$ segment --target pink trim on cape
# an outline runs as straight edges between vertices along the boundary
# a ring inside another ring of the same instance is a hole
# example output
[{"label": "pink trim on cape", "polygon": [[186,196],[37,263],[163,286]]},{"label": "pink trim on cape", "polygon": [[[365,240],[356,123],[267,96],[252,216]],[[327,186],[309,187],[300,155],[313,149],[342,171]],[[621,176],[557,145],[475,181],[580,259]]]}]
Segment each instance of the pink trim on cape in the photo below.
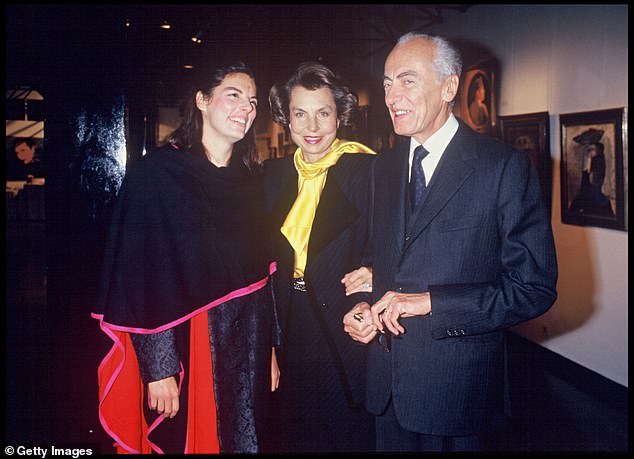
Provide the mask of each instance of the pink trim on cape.
[{"label": "pink trim on cape", "polygon": [[[91,317],[95,318],[108,328],[114,330],[131,333],[146,334],[156,333],[164,331],[185,322],[199,313],[212,308],[229,300],[246,295],[258,290],[266,285],[268,276],[248,286],[231,292],[203,306],[176,320],[153,329],[148,329],[136,327],[132,327],[117,325],[104,321],[104,314],[91,313]],[[269,269],[269,275],[272,275],[276,270],[276,262],[271,262]]]}]

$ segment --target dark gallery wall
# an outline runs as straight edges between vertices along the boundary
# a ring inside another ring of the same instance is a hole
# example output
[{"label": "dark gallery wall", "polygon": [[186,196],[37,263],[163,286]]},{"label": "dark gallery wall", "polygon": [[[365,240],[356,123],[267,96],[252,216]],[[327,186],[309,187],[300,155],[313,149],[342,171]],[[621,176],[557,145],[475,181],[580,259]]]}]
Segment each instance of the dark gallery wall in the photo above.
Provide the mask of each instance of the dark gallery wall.
[{"label": "dark gallery wall", "polygon": [[[143,91],[144,59],[137,46],[114,28],[82,30],[82,15],[57,15],[52,6],[39,9],[25,6],[8,11],[7,24],[14,24],[17,29],[8,28],[7,61],[17,63],[17,67],[8,73],[8,80],[16,79],[17,84],[35,86],[44,96],[45,127],[46,217],[45,222],[18,222],[11,242],[16,258],[24,257],[24,252],[33,253],[37,241],[37,256],[46,261],[45,274],[46,304],[26,304],[22,307],[41,311],[28,331],[38,330],[37,339],[43,346],[36,351],[35,370],[27,373],[23,365],[8,365],[9,380],[22,382],[23,388],[7,388],[8,411],[7,437],[33,443],[91,447],[98,451],[102,442],[113,443],[104,436],[97,415],[97,367],[111,344],[99,330],[98,322],[90,317],[98,284],[102,252],[113,203],[126,168],[142,154],[149,99]],[[7,342],[12,362],[18,362],[25,329],[9,329]],[[17,30],[31,35],[31,46],[11,47]],[[10,315],[20,324],[26,318],[24,309],[17,309]],[[25,229],[36,232],[33,240],[24,240]],[[21,56],[12,55],[14,49],[24,50]],[[105,14],[98,7],[94,7],[93,14]],[[27,63],[32,67],[23,70],[19,66]],[[30,27],[22,27],[27,17]],[[25,395],[16,399],[15,393]]]},{"label": "dark gallery wall", "polygon": [[[47,156],[46,186],[47,292],[52,353],[48,384],[43,387],[50,392],[48,408],[53,417],[49,419],[51,440],[65,439],[71,445],[76,442],[89,446],[99,438],[100,427],[95,416],[97,381],[96,377],[99,360],[107,351],[107,343],[100,340],[97,322],[89,317],[97,283],[97,278],[110,203],[116,192],[104,168],[112,169],[110,153],[116,146],[113,140],[123,135],[123,98],[121,82],[111,66],[106,77],[101,66],[94,66],[99,53],[89,54],[69,41],[55,40],[62,49],[75,49],[71,56],[54,49],[50,49],[51,72],[42,85],[47,111],[45,149]],[[55,422],[59,415],[65,422]]]}]

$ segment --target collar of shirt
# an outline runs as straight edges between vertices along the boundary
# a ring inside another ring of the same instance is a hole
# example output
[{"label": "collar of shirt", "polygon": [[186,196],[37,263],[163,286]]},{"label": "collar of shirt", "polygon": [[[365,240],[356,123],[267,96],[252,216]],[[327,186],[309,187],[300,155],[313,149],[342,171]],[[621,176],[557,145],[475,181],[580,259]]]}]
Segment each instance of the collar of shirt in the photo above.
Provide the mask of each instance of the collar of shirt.
[{"label": "collar of shirt", "polygon": [[[423,168],[425,175],[426,181],[429,185],[432,176],[447,146],[455,134],[458,128],[458,122],[454,115],[450,113],[450,116],[441,128],[429,137],[423,146],[429,153],[422,161]],[[420,144],[412,137],[410,140],[409,163],[409,174],[411,178],[411,167],[415,148]]]}]

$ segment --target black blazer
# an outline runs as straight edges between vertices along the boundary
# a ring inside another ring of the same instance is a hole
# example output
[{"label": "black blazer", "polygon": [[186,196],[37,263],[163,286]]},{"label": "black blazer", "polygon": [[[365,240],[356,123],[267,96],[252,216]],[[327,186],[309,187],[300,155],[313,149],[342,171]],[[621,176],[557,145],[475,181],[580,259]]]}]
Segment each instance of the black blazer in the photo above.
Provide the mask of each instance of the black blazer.
[{"label": "black blazer", "polygon": [[405,205],[408,176],[409,141],[377,156],[373,173],[375,186],[373,220],[373,300],[377,302],[388,290],[415,293],[430,291],[432,315],[399,319],[407,332],[392,341],[392,353],[386,353],[377,346],[369,346],[366,408],[374,414],[381,414],[392,395],[398,421],[405,429],[435,435],[470,435],[500,427],[507,407],[506,391],[504,329],[544,313],[556,299],[557,266],[552,232],[535,171],[526,155],[490,137],[476,133],[460,121],[459,129],[447,148],[429,184],[419,213],[406,221]]},{"label": "black blazer", "polygon": [[[366,347],[351,340],[348,334],[343,331],[342,318],[362,296],[358,295],[345,296],[345,288],[339,281],[348,272],[361,266],[361,261],[368,234],[369,176],[370,166],[375,156],[364,154],[344,154],[329,170],[316,212],[309,240],[305,277],[309,295],[334,360],[339,369],[342,384],[352,404],[363,404]],[[265,161],[265,185],[277,270],[274,276],[274,289],[282,331],[282,342],[284,342],[284,330],[289,306],[291,281],[294,269],[294,251],[285,236],[280,232],[280,228],[296,198],[298,190],[298,176],[293,161],[293,156]]]}]

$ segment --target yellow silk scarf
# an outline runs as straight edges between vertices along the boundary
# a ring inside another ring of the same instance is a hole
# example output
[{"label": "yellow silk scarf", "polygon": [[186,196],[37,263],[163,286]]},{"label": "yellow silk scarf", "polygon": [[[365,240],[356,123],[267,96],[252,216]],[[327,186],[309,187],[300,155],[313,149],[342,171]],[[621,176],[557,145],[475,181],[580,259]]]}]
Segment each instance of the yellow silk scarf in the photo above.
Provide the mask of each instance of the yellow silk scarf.
[{"label": "yellow silk scarf", "polygon": [[307,259],[307,248],[313,221],[322,190],[325,184],[328,170],[345,153],[356,153],[377,154],[373,150],[361,143],[336,139],[331,146],[328,153],[317,161],[310,163],[304,160],[301,148],[297,149],[294,155],[294,163],[298,173],[298,195],[281,228],[281,232],[287,239],[295,251],[295,264],[294,277],[303,277]]}]

